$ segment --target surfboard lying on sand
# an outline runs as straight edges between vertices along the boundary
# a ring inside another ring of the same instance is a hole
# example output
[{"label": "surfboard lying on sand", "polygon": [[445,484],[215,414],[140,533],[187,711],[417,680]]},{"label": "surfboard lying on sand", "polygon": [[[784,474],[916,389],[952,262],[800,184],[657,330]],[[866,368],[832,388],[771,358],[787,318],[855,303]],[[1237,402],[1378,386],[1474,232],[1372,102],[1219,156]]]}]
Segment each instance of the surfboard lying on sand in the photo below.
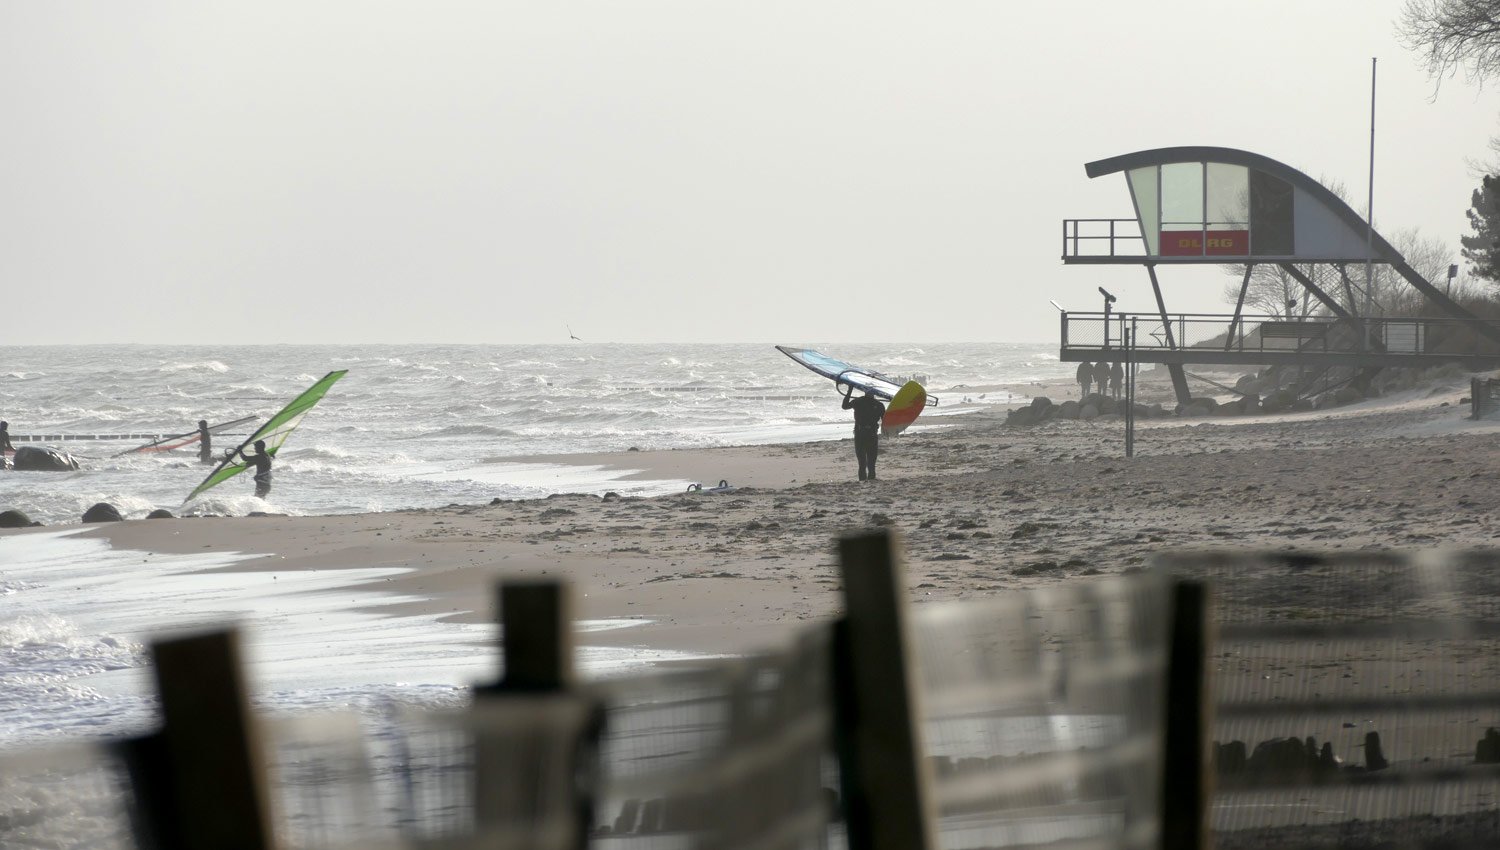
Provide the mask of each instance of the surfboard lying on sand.
[{"label": "surfboard lying on sand", "polygon": [[184,499],[184,504],[209,489],[243,472],[248,467],[239,453],[258,440],[265,440],[267,453],[274,456],[305,415],[319,402],[334,383],[347,374],[347,370],[337,370],[327,374],[268,420],[235,449],[226,455],[225,459]]},{"label": "surfboard lying on sand", "polygon": [[883,432],[892,435],[899,433],[911,424],[927,406],[937,406],[939,398],[927,394],[917,381],[902,381],[876,371],[853,365],[811,349],[800,349],[777,345],[777,349],[805,367],[834,381],[835,386],[846,385],[871,394],[889,403],[882,425]]},{"label": "surfboard lying on sand", "polygon": [[[193,431],[171,436],[164,437],[118,453],[111,457],[117,457],[133,453],[160,452],[169,451],[199,442],[201,436],[195,428]],[[236,420],[210,425],[208,429],[211,434],[216,434],[228,429],[248,424],[254,420],[255,416],[248,416]]]}]

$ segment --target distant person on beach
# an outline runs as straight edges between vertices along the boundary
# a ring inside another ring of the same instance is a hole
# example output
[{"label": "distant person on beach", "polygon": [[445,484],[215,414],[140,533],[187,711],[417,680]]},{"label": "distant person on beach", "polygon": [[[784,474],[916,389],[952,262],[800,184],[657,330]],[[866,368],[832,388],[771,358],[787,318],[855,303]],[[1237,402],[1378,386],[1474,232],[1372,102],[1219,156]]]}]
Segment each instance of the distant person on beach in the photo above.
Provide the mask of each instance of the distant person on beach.
[{"label": "distant person on beach", "polygon": [[854,433],[855,449],[859,468],[858,473],[859,480],[875,480],[880,426],[886,407],[868,391],[860,398],[856,400],[851,398],[853,390],[851,385],[846,391],[842,404],[843,409],[853,409],[855,418]]},{"label": "distant person on beach", "polygon": [[8,427],[8,422],[4,421],[0,421],[0,469],[9,469],[8,463],[4,456],[6,452],[14,452],[14,447],[9,436]]},{"label": "distant person on beach", "polygon": [[198,432],[200,440],[200,448],[199,452],[200,462],[204,464],[211,464],[215,462],[212,455],[211,433],[206,420],[198,420]]},{"label": "distant person on beach", "polygon": [[1110,365],[1107,361],[1099,361],[1094,368],[1094,373],[1093,377],[1098,393],[1103,394],[1108,392],[1107,386],[1111,372]]},{"label": "distant person on beach", "polygon": [[272,455],[267,452],[264,440],[258,440],[253,444],[257,454],[249,456],[241,450],[237,453],[248,465],[255,468],[254,480],[256,485],[255,494],[257,498],[265,498],[271,490],[272,476]]},{"label": "distant person on beach", "polygon": [[1115,399],[1121,398],[1121,392],[1124,375],[1124,369],[1122,363],[1117,361],[1112,365],[1110,375],[1110,391]]},{"label": "distant person on beach", "polygon": [[1093,373],[1093,368],[1091,364],[1087,362],[1081,362],[1076,373],[1076,379],[1081,388],[1081,397],[1086,398],[1089,394]]}]

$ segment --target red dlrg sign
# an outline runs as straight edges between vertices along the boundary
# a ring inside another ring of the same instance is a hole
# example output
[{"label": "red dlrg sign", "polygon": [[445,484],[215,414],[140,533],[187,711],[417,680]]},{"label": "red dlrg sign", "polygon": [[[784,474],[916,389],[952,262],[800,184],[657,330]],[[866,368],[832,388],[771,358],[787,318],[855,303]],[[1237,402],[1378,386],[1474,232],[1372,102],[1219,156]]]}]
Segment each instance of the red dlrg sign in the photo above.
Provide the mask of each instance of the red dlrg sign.
[{"label": "red dlrg sign", "polygon": [[1160,256],[1249,256],[1249,230],[1172,231],[1164,230],[1160,232]]}]

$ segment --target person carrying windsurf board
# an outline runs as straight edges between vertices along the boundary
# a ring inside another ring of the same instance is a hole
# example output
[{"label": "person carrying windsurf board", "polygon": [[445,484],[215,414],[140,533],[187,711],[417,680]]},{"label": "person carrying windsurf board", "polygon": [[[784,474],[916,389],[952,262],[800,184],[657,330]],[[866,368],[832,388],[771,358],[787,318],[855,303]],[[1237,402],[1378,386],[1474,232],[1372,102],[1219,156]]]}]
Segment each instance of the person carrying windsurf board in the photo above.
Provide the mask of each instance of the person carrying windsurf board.
[{"label": "person carrying windsurf board", "polygon": [[841,408],[854,410],[854,435],[855,451],[858,463],[858,480],[875,480],[881,422],[886,407],[868,390],[857,400],[852,398],[853,386],[847,386]]}]

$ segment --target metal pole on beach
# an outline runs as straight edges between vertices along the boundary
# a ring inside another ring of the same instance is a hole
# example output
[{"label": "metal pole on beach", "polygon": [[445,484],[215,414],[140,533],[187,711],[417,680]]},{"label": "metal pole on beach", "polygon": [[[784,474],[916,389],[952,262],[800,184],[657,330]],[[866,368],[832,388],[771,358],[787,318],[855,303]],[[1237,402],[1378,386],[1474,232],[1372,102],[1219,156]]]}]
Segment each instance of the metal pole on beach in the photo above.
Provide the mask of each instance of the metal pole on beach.
[{"label": "metal pole on beach", "polygon": [[1361,326],[1361,350],[1365,349],[1369,343],[1367,325],[1371,308],[1373,281],[1372,271],[1373,249],[1373,188],[1375,140],[1376,76],[1376,58],[1372,57],[1371,71],[1370,144],[1368,183],[1365,283]]},{"label": "metal pole on beach", "polygon": [[1126,351],[1125,438],[1125,454],[1127,458],[1133,457],[1134,452],[1136,365],[1134,355],[1136,335],[1136,322],[1133,316],[1124,340]]}]

